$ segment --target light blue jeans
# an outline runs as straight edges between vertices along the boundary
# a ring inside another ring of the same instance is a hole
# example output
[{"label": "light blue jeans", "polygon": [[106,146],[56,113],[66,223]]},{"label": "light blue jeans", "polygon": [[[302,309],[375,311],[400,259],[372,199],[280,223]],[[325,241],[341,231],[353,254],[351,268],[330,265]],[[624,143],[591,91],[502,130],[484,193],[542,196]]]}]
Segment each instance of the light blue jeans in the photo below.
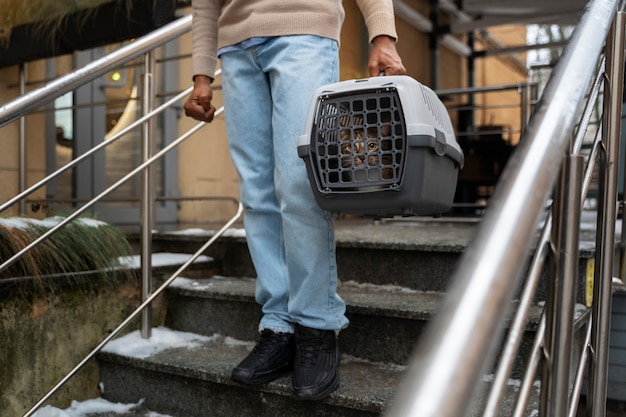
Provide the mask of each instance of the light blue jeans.
[{"label": "light blue jeans", "polygon": [[315,36],[299,35],[271,38],[263,43],[244,50],[228,52],[221,55],[225,115],[230,152],[239,176],[241,199],[245,207],[244,222],[250,253],[257,273],[256,300],[262,306],[263,316],[258,328],[291,333],[295,323],[312,328],[337,331],[349,325],[345,313],[345,302],[336,294],[337,280],[333,218],[316,204],[308,179],[304,162],[297,154],[297,137],[303,133],[308,110],[315,91],[318,87],[338,80],[338,46],[336,41]]}]

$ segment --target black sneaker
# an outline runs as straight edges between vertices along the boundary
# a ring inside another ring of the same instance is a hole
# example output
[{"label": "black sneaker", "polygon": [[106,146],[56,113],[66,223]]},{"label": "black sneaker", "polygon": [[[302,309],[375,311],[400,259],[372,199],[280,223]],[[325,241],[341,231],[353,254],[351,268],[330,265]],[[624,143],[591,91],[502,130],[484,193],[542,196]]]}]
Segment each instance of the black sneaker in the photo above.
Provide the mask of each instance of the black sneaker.
[{"label": "black sneaker", "polygon": [[295,398],[302,400],[318,400],[326,397],[339,387],[339,364],[340,360],[337,337],[334,331],[320,330],[309,328],[295,324],[295,335],[296,352],[292,382]]},{"label": "black sneaker", "polygon": [[262,384],[271,381],[284,373],[289,371],[293,368],[294,346],[294,338],[292,334],[280,333],[276,333],[270,330],[263,330],[261,334],[260,340],[246,358],[232,370],[231,378],[235,381],[252,385]]}]

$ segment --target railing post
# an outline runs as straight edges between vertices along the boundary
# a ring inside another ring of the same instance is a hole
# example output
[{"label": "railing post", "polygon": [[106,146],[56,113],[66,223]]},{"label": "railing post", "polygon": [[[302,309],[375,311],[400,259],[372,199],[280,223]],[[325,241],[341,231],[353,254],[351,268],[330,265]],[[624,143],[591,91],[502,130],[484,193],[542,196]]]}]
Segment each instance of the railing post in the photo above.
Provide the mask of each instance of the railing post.
[{"label": "railing post", "polygon": [[[140,205],[141,205],[141,264],[142,286],[142,301],[148,299],[152,292],[152,231],[154,227],[154,206],[155,198],[154,189],[155,181],[154,177],[155,170],[154,165],[149,165],[142,173]],[[151,51],[145,54],[145,67],[143,96],[142,103],[142,115],[147,115],[152,111],[154,104],[154,74],[156,63],[154,52]],[[150,119],[142,124],[142,161],[144,162],[151,158],[154,152],[154,119]],[[151,338],[152,318],[152,309],[149,305],[141,314],[141,337],[146,338]]]},{"label": "railing post", "polygon": [[[27,165],[27,161],[26,156],[27,152],[26,147],[26,115],[20,117],[19,124],[19,191],[22,192],[26,189]],[[20,97],[25,95],[26,91],[27,77],[27,63],[21,63],[19,66],[19,89]],[[20,215],[26,215],[26,199],[21,199],[19,205],[19,211]]]},{"label": "railing post", "polygon": [[520,116],[520,140],[524,135],[531,111],[531,84],[524,84],[519,87],[519,92],[521,96],[521,101],[520,105],[521,109]]},{"label": "railing post", "polygon": [[582,155],[565,155],[555,195],[552,228],[554,278],[550,282],[549,295],[546,307],[546,331],[543,344],[544,360],[541,390],[541,416],[565,416],[568,410],[569,374],[572,348],[573,326],[576,298],[576,285],[581,205],[582,177],[584,161]]},{"label": "railing post", "polygon": [[612,270],[617,200],[618,159],[620,140],[624,62],[624,35],[626,24],[623,12],[618,12],[614,19],[606,45],[606,80],[604,99],[603,136],[604,150],[600,156],[599,208],[597,224],[596,249],[596,258],[594,276],[591,349],[589,374],[588,401],[588,415],[595,417],[605,416],[606,402],[610,325],[612,302]]}]

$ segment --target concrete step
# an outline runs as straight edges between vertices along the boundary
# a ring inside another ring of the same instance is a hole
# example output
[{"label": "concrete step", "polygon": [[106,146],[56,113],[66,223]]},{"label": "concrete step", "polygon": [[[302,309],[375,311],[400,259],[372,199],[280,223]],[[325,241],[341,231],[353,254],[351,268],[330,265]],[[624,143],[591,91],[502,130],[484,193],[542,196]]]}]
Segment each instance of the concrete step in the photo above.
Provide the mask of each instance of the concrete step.
[{"label": "concrete step", "polygon": [[[347,315],[351,322],[350,326],[340,333],[340,345],[342,352],[372,361],[405,364],[425,325],[434,313],[441,295],[437,293],[427,293],[399,287],[342,282],[337,290],[347,303]],[[256,340],[258,336],[258,324],[261,317],[260,307],[254,300],[255,279],[216,276],[208,279],[177,279],[167,292],[168,308],[165,325],[175,330],[196,333],[209,336],[216,333],[225,334],[241,340]]]},{"label": "concrete step", "polygon": [[[396,286],[357,283],[353,282],[340,282],[338,292],[347,303],[347,315],[351,322],[350,326],[340,333],[340,349],[344,353],[371,361],[406,365],[427,323],[435,313],[442,294],[434,292],[423,292]],[[175,330],[205,335],[224,334],[243,340],[256,340],[258,336],[257,326],[261,317],[261,311],[254,299],[255,279],[216,276],[208,279],[177,279],[167,291],[168,308],[165,325]],[[532,311],[520,357],[516,364],[514,375],[518,375],[522,372],[524,360],[531,345],[541,309],[537,306]]]},{"label": "concrete step", "polygon": [[[213,276],[187,275],[176,280],[167,292],[167,316],[163,328],[154,329],[157,335],[146,341],[132,333],[113,342],[99,356],[104,399],[115,402],[134,403],[143,400],[142,407],[173,417],[221,416],[376,416],[387,408],[412,352],[426,325],[434,314],[465,247],[471,243],[473,227],[450,227],[440,224],[371,222],[359,224],[353,222],[337,226],[337,253],[340,283],[338,292],[346,301],[350,326],[340,334],[342,387],[322,402],[300,402],[292,400],[289,374],[259,388],[241,385],[229,380],[231,369],[246,355],[258,338],[257,327],[262,312],[254,299],[255,272],[249,257],[245,236],[237,231],[218,240],[205,254],[214,259]],[[511,415],[510,410],[535,332],[541,308],[537,305],[532,311],[500,415]],[[155,235],[153,250],[191,253],[212,235],[211,231],[198,233],[161,233]],[[576,329],[579,338],[585,318],[581,314]],[[536,415],[536,401],[532,400],[527,415]],[[584,274],[585,259],[581,256],[580,275]],[[491,377],[487,375],[483,383],[486,388]],[[172,344],[172,339],[182,338],[183,342]],[[538,300],[545,299],[540,288]]]},{"label": "concrete step", "polygon": [[[429,223],[412,226],[362,220],[363,221],[337,222],[336,231],[338,271],[340,279],[385,285],[389,284],[426,291],[445,291],[449,277],[453,271],[460,256],[470,240],[474,230],[471,224],[463,224],[450,227]],[[241,229],[236,229],[218,239],[205,253],[217,261],[220,275],[239,277],[255,277],[256,273],[249,256],[245,235]],[[210,229],[193,229],[179,232],[164,232],[153,235],[153,250],[160,251],[193,253],[215,233]]]},{"label": "concrete step", "polygon": [[[111,402],[134,403],[141,399],[145,408],[176,417],[238,416],[242,417],[313,416],[377,416],[389,402],[402,371],[403,367],[366,361],[343,354],[340,372],[341,387],[326,400],[313,402],[293,401],[290,375],[285,375],[270,383],[255,387],[244,386],[230,380],[230,371],[249,351],[255,343],[218,335],[205,336],[175,331],[165,328],[156,328],[151,339],[144,340],[135,332],[111,342],[98,357],[101,365],[102,397]],[[172,344],[173,338],[182,342]]]},{"label": "concrete step", "polygon": [[[368,361],[343,354],[340,370],[341,387],[324,400],[312,402],[297,401],[292,398],[291,375],[287,374],[270,383],[254,387],[243,385],[230,380],[230,371],[253,347],[255,341],[243,341],[221,335],[206,336],[176,331],[163,327],[154,329],[152,339],[142,340],[138,332],[133,332],[110,343],[98,357],[101,366],[102,396],[108,402],[132,404],[140,402],[140,407],[131,414],[104,414],[110,417],[144,416],[138,413],[148,410],[173,417],[281,417],[335,416],[346,417],[379,416],[389,407],[406,368],[398,365]],[[511,415],[520,381],[509,380],[501,405],[501,415]],[[532,393],[526,416],[537,415],[538,392],[537,385]],[[480,415],[484,395],[479,393],[474,410],[467,414],[471,417]],[[483,381],[483,389],[488,389],[492,378],[487,375]]]},{"label": "concrete step", "polygon": [[[337,260],[338,275],[341,280],[382,285],[393,285],[428,292],[446,292],[453,274],[466,247],[470,245],[476,228],[476,223],[470,222],[424,221],[418,220],[388,221],[352,220],[336,222]],[[235,277],[255,277],[256,273],[252,264],[243,230],[235,228],[216,241],[205,253],[215,260],[215,270],[217,274]],[[214,234],[214,229],[189,229],[176,232],[163,232],[153,235],[153,251],[193,253]],[[590,236],[583,235],[580,247],[580,254],[578,271],[579,279],[577,300],[582,303],[585,299],[585,285],[587,274],[587,260],[595,254],[588,248]],[[547,289],[546,278],[537,287],[536,300],[546,300]]]}]

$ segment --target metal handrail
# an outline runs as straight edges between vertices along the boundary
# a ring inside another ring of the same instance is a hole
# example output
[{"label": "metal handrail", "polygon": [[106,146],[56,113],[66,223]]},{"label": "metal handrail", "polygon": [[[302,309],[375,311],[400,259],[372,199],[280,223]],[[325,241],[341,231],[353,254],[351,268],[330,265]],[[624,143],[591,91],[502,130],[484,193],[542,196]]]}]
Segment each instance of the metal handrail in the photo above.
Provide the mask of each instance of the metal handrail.
[{"label": "metal handrail", "polygon": [[[522,141],[502,177],[474,244],[465,254],[454,277],[452,290],[446,297],[439,314],[431,324],[400,387],[396,400],[389,411],[389,416],[462,416],[467,412],[483,371],[489,364],[513,292],[520,282],[523,265],[519,260],[530,248],[535,237],[534,226],[544,212],[545,204],[565,155],[573,148],[575,154],[579,148],[587,122],[581,122],[575,140],[571,142],[568,135],[576,127],[579,107],[589,90],[600,51],[619,0],[593,0],[549,84]],[[63,94],[107,72],[116,66],[109,66],[104,70],[97,63],[109,65],[112,58],[119,65],[137,57],[153,47],[139,40],[123,53],[115,53],[91,64],[89,71],[79,70],[0,108],[0,127]],[[142,313],[146,307],[242,215],[243,208],[240,202],[235,216],[153,293],[144,299],[141,305],[37,403],[24,417],[30,416],[110,341]],[[550,216],[540,236],[538,254],[531,266],[531,284],[523,295],[505,352],[509,359],[517,348],[541,269],[550,249],[549,236],[552,220]],[[0,266],[0,271],[8,267],[27,251],[73,220],[133,176],[143,171],[202,127],[205,123],[200,123],[156,154],[147,158],[135,169],[13,257]],[[189,28],[185,26],[190,17],[181,19],[156,35],[147,35],[156,43],[168,41],[176,37],[170,32],[185,33]],[[540,360],[543,334],[546,330],[545,315],[541,320],[527,375],[533,376]],[[492,415],[501,394],[503,377],[513,364],[506,361],[497,377],[486,415]],[[606,333],[605,311],[597,310],[587,329],[587,340],[591,340],[598,324]],[[0,207],[2,211],[51,180],[51,178],[37,184]],[[164,109],[163,105],[118,134],[117,139],[130,130],[146,122]],[[615,149],[604,149],[601,144],[593,147],[592,154],[614,154]],[[520,397],[528,397],[531,378],[527,378]],[[613,236],[602,232],[598,239],[606,244]],[[591,176],[588,169],[582,188],[588,189]],[[104,143],[88,152],[89,157],[108,143]],[[603,259],[604,268],[612,253],[609,249]],[[179,100],[190,91],[186,90],[168,103]],[[602,399],[601,380],[595,398]],[[519,401],[517,410],[523,410],[525,402]],[[590,96],[595,98],[598,90],[594,87]],[[574,393],[581,389],[577,378]],[[606,268],[597,275],[607,275]],[[583,361],[590,353],[584,350]],[[583,375],[583,365],[577,375]],[[611,211],[605,216],[611,220]]]},{"label": "metal handrail", "polygon": [[[193,90],[193,85],[179,93],[172,98],[153,110],[148,114],[142,116],[112,136],[82,154],[39,181],[4,203],[0,205],[0,213],[7,209],[14,204],[18,203],[38,189],[47,184],[58,177],[63,173],[81,163],[92,156],[97,152],[117,141],[125,135],[142,124],[160,114],[185,97]],[[217,78],[221,73],[221,68],[214,73]]]},{"label": "metal handrail", "polygon": [[[0,273],[12,265],[26,253],[34,248],[62,228],[74,220],[102,199],[114,191],[127,181],[150,166],[157,161],[168,152],[175,148],[207,124],[204,122],[200,122],[189,130],[132,170],[109,187],[72,213],[15,254],[0,265]],[[216,117],[223,112],[223,106],[215,112]]]},{"label": "metal handrail", "polygon": [[0,107],[0,128],[5,125],[53,101],[57,98],[73,90],[82,84],[91,81],[128,62],[141,56],[150,50],[166,43],[190,31],[192,17],[190,13],[120,48],[104,57],[98,59],[47,84],[43,87],[28,93]]},{"label": "metal handrail", "polygon": [[[97,152],[122,138],[126,134],[151,118],[161,113],[170,107],[173,103],[177,102],[190,93],[193,87],[190,87],[183,91],[176,96],[157,108],[153,110],[150,114],[142,116],[112,136],[107,140],[100,143],[47,176],[12,198],[8,200],[0,206],[0,213],[7,209],[14,204],[20,201],[38,189],[55,179],[63,173],[79,164],[92,156]],[[0,270],[3,268],[0,265]]]},{"label": "metal handrail", "polygon": [[[150,262],[143,259],[151,257],[151,214],[156,198],[150,194],[151,176],[149,172],[154,163],[206,125],[206,122],[200,122],[153,155],[149,138],[152,132],[149,123],[155,117],[189,94],[193,87],[189,87],[154,110],[148,105],[143,115],[135,121],[107,140],[99,144],[1,205],[0,213],[19,201],[23,205],[25,197],[55,179],[62,173],[94,155],[98,151],[118,140],[133,129],[142,126],[143,147],[143,160],[138,166],[105,190],[90,200],[11,257],[0,264],[0,271],[7,269],[29,251],[47,239],[136,175],[142,173],[143,186],[141,195],[142,227],[142,303],[116,328],[53,387],[24,416],[29,417],[40,407],[109,342],[138,317],[142,315],[142,336],[149,337],[149,331],[144,331],[149,324],[151,303],[218,238],[240,218],[243,212],[243,205],[239,200],[228,198],[237,202],[238,208],[237,213],[156,290],[152,292],[151,273],[144,270],[152,267]],[[151,51],[169,41],[182,35],[191,29],[191,15],[187,15],[84,67],[74,71],[44,86],[0,107],[0,127],[20,118],[66,93],[142,55],[146,56],[146,76],[144,80],[144,101],[151,102],[153,98],[153,72],[155,60]],[[215,113],[216,118],[224,111],[222,106]],[[216,76],[221,73],[218,69]]]},{"label": "metal handrail", "polygon": [[[453,417],[465,415],[473,400],[483,373],[489,366],[501,335],[510,300],[521,281],[524,263],[519,261],[529,252],[536,235],[535,231],[565,155],[570,153],[570,134],[576,125],[578,112],[591,85],[609,28],[617,9],[618,0],[591,0],[548,84],[517,150],[507,165],[492,199],[489,210],[485,216],[472,245],[464,254],[454,274],[450,290],[443,300],[437,315],[429,325],[418,346],[387,415],[394,417],[417,415],[421,417]],[[610,259],[612,243],[606,237],[602,244],[609,245],[602,261],[605,266]],[[610,272],[606,268],[596,275],[596,280],[605,281],[605,275]],[[605,300],[603,296],[594,298],[597,304]],[[593,319],[607,325],[595,313]],[[602,396],[598,396],[598,403],[603,403]],[[611,194],[606,197],[610,206]]]},{"label": "metal handrail", "polygon": [[[536,245],[537,248],[531,261],[529,270],[515,314],[509,330],[501,356],[502,360],[499,364],[489,396],[482,417],[495,416],[506,386],[507,381],[514,364],[514,358],[520,346],[535,292],[540,280],[542,269],[549,253],[549,246],[552,223],[552,215],[550,211],[546,218],[544,226]],[[604,65],[603,61],[588,99],[574,140],[573,153],[577,155],[580,151],[600,88],[603,77],[602,72]],[[593,146],[583,180],[580,205],[583,204],[591,184],[592,176],[595,166],[597,145],[599,141],[597,134]],[[541,340],[544,336],[545,328],[545,320],[542,316],[542,324],[537,332],[537,339]],[[529,389],[533,382],[531,378],[526,378],[523,382]],[[520,402],[524,404],[528,398],[523,398]],[[531,367],[533,375],[536,370]]]},{"label": "metal handrail", "polygon": [[239,201],[237,213],[219,230],[204,244],[157,289],[138,306],[134,311],[82,360],[27,412],[23,417],[29,417],[40,407],[91,359],[109,342],[123,330],[145,310],[175,279],[179,277],[181,273],[200,257],[214,242],[240,218],[243,213],[243,204]]},{"label": "metal handrail", "polygon": [[[498,133],[519,134],[520,139],[528,120],[533,103],[531,97],[531,90],[537,86],[537,83],[520,82],[520,83],[460,88],[444,89],[440,89],[435,91],[437,95],[441,98],[460,95],[468,95],[472,96],[478,94],[484,95],[494,93],[517,91],[520,96],[520,102],[496,105],[486,105],[466,104],[447,106],[448,111],[470,110],[471,111],[480,110],[513,108],[515,109],[519,108],[520,125],[520,129],[496,129],[492,131],[480,131],[474,130],[467,132],[457,131],[457,137],[464,137],[466,136],[477,137],[494,133]],[[469,102],[473,102],[473,99]]]}]

